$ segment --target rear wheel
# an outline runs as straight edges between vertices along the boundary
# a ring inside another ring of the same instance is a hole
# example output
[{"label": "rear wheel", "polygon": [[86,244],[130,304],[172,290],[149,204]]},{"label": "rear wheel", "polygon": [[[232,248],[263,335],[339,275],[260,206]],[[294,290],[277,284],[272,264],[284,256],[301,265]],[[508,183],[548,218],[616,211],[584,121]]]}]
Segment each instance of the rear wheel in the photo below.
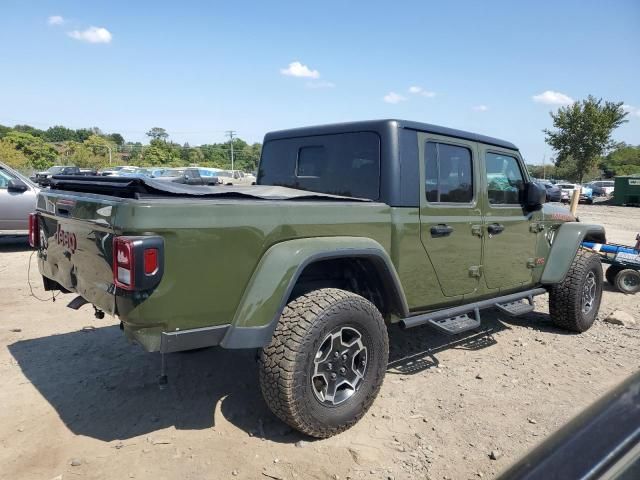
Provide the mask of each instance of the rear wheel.
[{"label": "rear wheel", "polygon": [[637,293],[640,289],[640,272],[632,269],[625,269],[618,272],[615,278],[615,284],[618,289],[622,292],[626,294],[632,294]]},{"label": "rear wheel", "polygon": [[297,430],[314,437],[326,438],[350,428],[365,414],[379,392],[385,375],[388,356],[388,341],[386,327],[380,313],[374,305],[363,297],[343,290],[328,288],[313,291],[294,300],[287,305],[276,328],[271,344],[262,350],[259,362],[260,384],[264,398],[274,414]]},{"label": "rear wheel", "polygon": [[616,276],[622,269],[621,267],[613,265],[612,265],[607,268],[607,269],[605,273],[605,277],[608,283],[615,286],[615,280]]},{"label": "rear wheel", "polygon": [[552,286],[549,293],[549,307],[551,318],[556,325],[567,330],[578,332],[583,332],[589,329],[595,320],[599,309],[602,293],[602,269],[599,255],[580,248],[563,282]]}]

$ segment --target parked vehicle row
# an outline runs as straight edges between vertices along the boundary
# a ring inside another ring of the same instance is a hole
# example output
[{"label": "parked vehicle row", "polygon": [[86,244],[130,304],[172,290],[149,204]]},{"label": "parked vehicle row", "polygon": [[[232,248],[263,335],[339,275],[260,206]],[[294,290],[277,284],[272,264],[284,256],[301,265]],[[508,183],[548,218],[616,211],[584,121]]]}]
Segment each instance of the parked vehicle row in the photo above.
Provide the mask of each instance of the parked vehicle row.
[{"label": "parked vehicle row", "polygon": [[254,185],[257,178],[252,174],[246,173],[240,170],[228,170],[206,167],[190,167],[168,168],[127,166],[114,166],[99,171],[88,169],[81,169],[76,166],[54,166],[45,171],[35,173],[30,180],[41,186],[49,186],[54,175],[88,175],[129,177],[157,178],[163,180],[169,178],[178,183],[201,185]]},{"label": "parked vehicle row", "polygon": [[561,202],[566,203],[570,202],[572,196],[574,191],[580,186],[580,191],[579,202],[583,202],[589,204],[593,204],[593,192],[591,188],[585,185],[581,185],[570,183],[558,183],[557,187],[561,189]]}]

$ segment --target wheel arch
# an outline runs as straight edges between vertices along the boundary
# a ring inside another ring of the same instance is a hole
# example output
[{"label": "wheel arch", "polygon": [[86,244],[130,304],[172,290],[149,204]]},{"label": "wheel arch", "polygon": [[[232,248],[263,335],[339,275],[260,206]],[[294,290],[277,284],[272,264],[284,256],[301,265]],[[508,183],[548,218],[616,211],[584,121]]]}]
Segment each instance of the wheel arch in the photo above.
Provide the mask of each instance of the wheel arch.
[{"label": "wheel arch", "polygon": [[568,222],[561,225],[554,236],[550,251],[545,263],[545,267],[541,279],[541,284],[550,285],[560,283],[564,280],[578,249],[582,241],[589,241],[597,243],[606,243],[606,237],[604,227],[600,225],[591,224],[587,224],[579,222]]},{"label": "wheel arch", "polygon": [[[305,273],[321,265],[328,267],[342,264],[357,265],[376,276],[368,281],[381,294],[381,299],[370,298],[377,307],[386,310],[382,314],[393,314],[404,317],[409,314],[406,298],[396,270],[384,248],[374,240],[362,237],[322,237],[318,238],[291,240],[279,243],[269,248],[259,263],[245,290],[232,322],[220,345],[225,348],[261,348],[269,343],[278,320],[287,303],[297,295],[295,289],[300,279],[305,279]],[[356,293],[361,293],[352,289],[345,288]]]}]

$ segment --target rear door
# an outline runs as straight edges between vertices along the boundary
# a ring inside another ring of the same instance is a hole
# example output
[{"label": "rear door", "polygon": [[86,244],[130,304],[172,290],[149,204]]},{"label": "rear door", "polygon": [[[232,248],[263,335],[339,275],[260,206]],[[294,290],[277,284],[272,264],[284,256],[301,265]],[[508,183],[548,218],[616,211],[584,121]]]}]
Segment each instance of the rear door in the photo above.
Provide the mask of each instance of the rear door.
[{"label": "rear door", "polygon": [[484,245],[483,262],[484,276],[489,289],[499,288],[503,289],[516,288],[532,282],[532,264],[535,260],[535,251],[537,235],[531,228],[532,213],[524,209],[524,198],[525,184],[528,179],[523,161],[518,152],[480,144],[479,149],[483,164],[483,181],[486,186],[484,190]]},{"label": "rear door", "polygon": [[482,242],[480,237],[482,220],[479,199],[476,143],[424,133],[418,133],[419,145],[421,185],[420,222],[421,241],[434,268],[443,293],[447,298],[471,294],[477,289],[481,267]]}]

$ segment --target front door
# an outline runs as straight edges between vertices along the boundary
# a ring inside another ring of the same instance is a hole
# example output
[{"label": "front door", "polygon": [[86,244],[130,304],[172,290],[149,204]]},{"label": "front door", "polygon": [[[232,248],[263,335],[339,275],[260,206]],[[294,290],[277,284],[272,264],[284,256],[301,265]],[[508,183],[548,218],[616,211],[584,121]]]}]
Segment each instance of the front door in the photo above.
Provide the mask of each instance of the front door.
[{"label": "front door", "polygon": [[493,289],[498,288],[507,289],[520,287],[531,283],[536,247],[537,233],[531,230],[532,213],[523,208],[526,176],[523,162],[519,154],[513,151],[480,145],[479,149],[484,165],[483,180],[485,184],[484,205],[484,250],[483,255],[484,275],[488,288]]},{"label": "front door", "polygon": [[476,291],[481,273],[481,260],[482,250],[481,231],[482,219],[479,204],[479,176],[476,143],[423,133],[418,133],[421,177],[420,230],[421,241],[432,264],[444,296],[451,297],[472,294]]}]

